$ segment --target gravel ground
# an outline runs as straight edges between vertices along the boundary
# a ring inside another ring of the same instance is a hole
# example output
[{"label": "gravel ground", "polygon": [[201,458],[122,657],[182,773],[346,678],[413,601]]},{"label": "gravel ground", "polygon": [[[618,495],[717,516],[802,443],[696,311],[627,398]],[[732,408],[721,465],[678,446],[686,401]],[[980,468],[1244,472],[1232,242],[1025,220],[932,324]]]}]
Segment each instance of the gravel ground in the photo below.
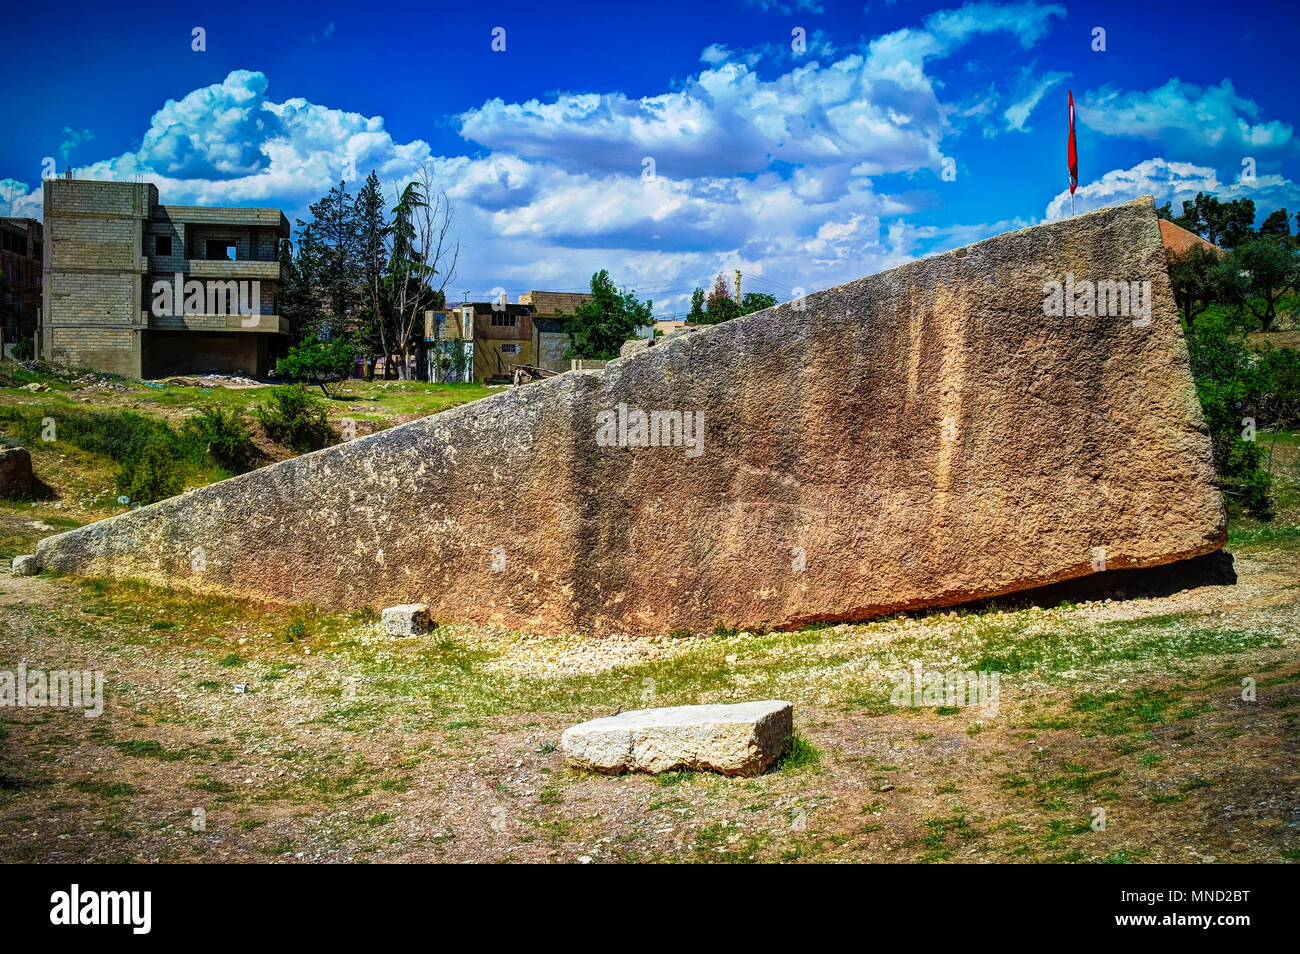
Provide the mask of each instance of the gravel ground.
[{"label": "gravel ground", "polygon": [[[1286,862],[1300,850],[1298,718],[1300,714],[1300,561],[1292,547],[1258,547],[1238,552],[1236,586],[1202,586],[1147,598],[940,614],[793,633],[596,640],[444,626],[424,637],[393,640],[372,619],[314,615],[114,584],[0,576],[0,668],[102,669],[109,694],[101,718],[59,708],[0,709],[0,861],[720,861],[1159,861]],[[778,768],[754,780],[695,775],[604,777],[570,771],[554,746],[567,725],[623,707],[782,697],[794,702],[800,747]],[[933,669],[1003,665],[999,711],[888,706],[890,673],[917,659]],[[1246,676],[1259,685],[1255,702],[1240,699]]]}]

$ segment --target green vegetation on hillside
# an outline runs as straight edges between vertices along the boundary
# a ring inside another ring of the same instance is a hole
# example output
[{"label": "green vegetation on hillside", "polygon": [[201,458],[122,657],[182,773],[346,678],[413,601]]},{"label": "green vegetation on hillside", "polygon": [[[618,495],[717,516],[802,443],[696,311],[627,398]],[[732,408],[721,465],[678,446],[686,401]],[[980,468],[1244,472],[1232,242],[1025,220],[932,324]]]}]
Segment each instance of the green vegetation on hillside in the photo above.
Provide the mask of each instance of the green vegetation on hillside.
[{"label": "green vegetation on hillside", "polygon": [[1201,246],[1170,258],[1171,283],[1186,333],[1196,386],[1213,444],[1215,465],[1230,506],[1258,519],[1270,519],[1282,498],[1292,495],[1296,475],[1279,473],[1273,452],[1279,439],[1300,427],[1300,353],[1289,335],[1300,312],[1296,287],[1300,282],[1300,236],[1291,235],[1288,210],[1280,209],[1268,216],[1257,232],[1252,227],[1257,213],[1252,199],[1225,201],[1200,193],[1195,199],[1183,203],[1183,215],[1175,217],[1168,202],[1158,214],[1228,250],[1221,255]]}]

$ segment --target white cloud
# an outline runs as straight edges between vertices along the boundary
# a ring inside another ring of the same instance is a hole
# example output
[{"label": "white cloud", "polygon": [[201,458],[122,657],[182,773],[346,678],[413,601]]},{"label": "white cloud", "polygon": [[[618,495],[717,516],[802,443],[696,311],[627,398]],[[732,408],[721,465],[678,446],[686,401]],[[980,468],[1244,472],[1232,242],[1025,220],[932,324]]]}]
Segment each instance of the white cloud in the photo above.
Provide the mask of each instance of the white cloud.
[{"label": "white cloud", "polygon": [[[1031,114],[1048,92],[1072,75],[1060,72],[1049,72],[1037,78],[1032,75],[1033,64],[1023,70],[1014,95],[1017,99],[1002,113],[1010,131],[1031,132],[1026,124]],[[1061,115],[1067,115],[1064,107]]]},{"label": "white cloud", "polygon": [[64,126],[64,138],[59,147],[59,153],[64,162],[68,161],[71,153],[76,147],[95,138],[93,131],[88,129],[79,131],[75,130],[70,127]]},{"label": "white cloud", "polygon": [[1224,79],[1219,85],[1202,87],[1173,78],[1160,87],[1146,91],[1122,91],[1106,86],[1083,97],[1076,97],[1077,119],[1091,129],[1105,134],[1140,137],[1185,151],[1197,150],[1204,159],[1227,154],[1246,155],[1252,151],[1280,149],[1293,143],[1293,127],[1278,120],[1263,121],[1256,102],[1239,95],[1230,80]]},{"label": "white cloud", "polygon": [[461,135],[490,148],[593,171],[639,175],[645,156],[654,158],[659,174],[674,177],[751,174],[768,169],[774,161],[818,165],[870,161],[878,171],[906,171],[936,165],[941,127],[939,105],[929,88],[906,88],[896,82],[871,80],[869,63],[858,53],[824,67],[814,62],[767,81],[743,63],[728,61],[698,74],[679,91],[634,99],[620,93],[567,95],[550,102],[507,103],[497,98],[461,116]]},{"label": "white cloud", "polygon": [[[1149,194],[1154,196],[1157,206],[1171,200],[1175,212],[1181,212],[1181,202],[1194,198],[1198,192],[1212,193],[1221,199],[1252,198],[1258,211],[1264,213],[1294,202],[1297,185],[1279,174],[1261,174],[1252,179],[1223,183],[1213,167],[1152,157],[1127,169],[1110,170],[1098,179],[1081,185],[1075,194],[1075,212],[1084,212],[1123,202]],[[1070,195],[1067,187],[1050,201],[1044,213],[1045,221],[1057,220],[1070,215]]]},{"label": "white cloud", "polygon": [[319,106],[297,97],[278,104],[267,98],[268,78],[259,72],[241,70],[230,73],[222,82],[192,91],[180,100],[168,100],[153,116],[137,150],[74,168],[80,178],[129,180],[140,174],[157,185],[166,202],[178,204],[277,204],[295,208],[313,200],[353,169],[362,177],[373,167],[386,183],[408,178],[431,154],[422,140],[397,144],[384,128],[383,119]]},{"label": "white cloud", "polygon": [[24,218],[41,218],[43,197],[39,189],[33,193],[27,183],[9,178],[0,178],[0,209],[4,209],[3,215]]},{"label": "white cloud", "polygon": [[777,55],[763,48],[735,53],[717,43],[705,48],[701,59],[711,65],[674,92],[634,99],[621,93],[576,93],[512,103],[496,98],[460,115],[462,136],[490,148],[594,171],[638,174],[644,157],[654,157],[661,174],[676,177],[752,174],[769,168],[774,161],[811,165],[866,163],[873,174],[938,168],[948,106],[941,102],[924,64],[929,60],[946,57],[981,34],[1008,33],[1024,47],[1037,42],[1064,9],[1056,5],[970,3],[956,10],[932,14],[921,29],[902,29],[871,41],[865,48],[828,63],[801,57],[790,71],[770,79],[759,75],[755,66]]},{"label": "white cloud", "polygon": [[[620,282],[643,288],[661,310],[684,311],[693,285],[707,286],[718,270],[738,268],[768,287],[816,289],[866,275],[930,251],[956,247],[1028,221],[919,227],[907,218],[940,205],[936,172],[948,141],[965,123],[980,122],[989,136],[1005,128],[1027,132],[1035,108],[1067,75],[1024,67],[1006,90],[967,83],[952,103],[932,64],[987,36],[1028,49],[1065,13],[1059,5],[972,3],[841,52],[825,43],[817,56],[791,57],[774,46],[734,52],[716,43],[704,49],[702,71],[662,94],[634,98],[617,92],[574,92],[520,102],[493,99],[458,116],[464,136],[486,148],[473,155],[435,156],[423,140],[395,141],[382,119],[296,99],[273,100],[264,74],[242,70],[159,108],[133,151],[76,169],[80,176],[128,180],[138,174],[157,184],[165,202],[181,204],[278,205],[292,218],[344,176],[355,181],[374,168],[390,190],[427,164],[454,202],[464,251],[454,292],[505,287],[513,295],[532,287],[581,288],[600,267],[616,271]],[[1224,193],[1211,167],[1153,159],[1084,185],[1080,209],[1149,192],[1169,198],[1208,189]],[[40,195],[12,182],[16,214],[39,212]],[[1260,175],[1262,190],[1291,187],[1283,178]],[[1048,219],[1068,208],[1068,194],[1048,205]],[[1251,128],[1275,135],[1278,126],[1255,118]],[[654,157],[657,176],[642,178],[645,156]],[[1232,103],[1238,116],[1251,115],[1238,96]]]}]

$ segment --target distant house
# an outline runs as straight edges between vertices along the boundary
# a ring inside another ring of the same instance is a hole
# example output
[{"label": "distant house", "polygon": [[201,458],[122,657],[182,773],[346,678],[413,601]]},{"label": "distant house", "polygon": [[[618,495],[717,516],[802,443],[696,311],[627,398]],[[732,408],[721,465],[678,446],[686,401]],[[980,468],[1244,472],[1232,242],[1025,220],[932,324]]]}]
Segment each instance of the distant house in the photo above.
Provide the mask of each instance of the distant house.
[{"label": "distant house", "polygon": [[430,382],[449,383],[473,380],[474,346],[473,307],[452,306],[454,307],[426,311],[421,347],[418,356],[417,367],[422,369],[421,378]]},{"label": "distant house", "polygon": [[686,320],[676,319],[662,319],[656,321],[653,328],[653,335],[657,337],[666,335],[686,329],[694,328],[695,324]]},{"label": "distant house", "polygon": [[[454,327],[459,335],[472,331],[472,339],[468,350],[472,355],[473,380],[504,382],[510,378],[511,365],[527,365],[557,372],[568,370],[568,338],[559,315],[571,312],[579,305],[591,299],[590,294],[559,292],[530,291],[519,295],[519,302],[461,302],[431,314],[428,327],[435,330],[435,336],[426,335],[426,348],[436,348],[436,324],[443,321],[443,327]],[[444,332],[443,339],[454,340],[453,335]]]},{"label": "distant house", "polygon": [[58,178],[44,181],[45,236],[48,244],[38,356],[50,361],[143,378],[179,373],[217,372],[266,377],[286,340],[287,322],[278,315],[278,242],[290,234],[287,219],[279,209],[162,205],[154,184]]},{"label": "distant house", "polygon": [[26,338],[35,338],[39,322],[42,294],[44,242],[42,223],[31,218],[0,217],[0,268],[8,284],[3,332],[3,342],[6,348]]},{"label": "distant house", "polygon": [[1164,219],[1159,219],[1159,225],[1162,239],[1168,257],[1181,257],[1193,248],[1200,247],[1219,255],[1224,254],[1223,250],[1211,243],[1201,236]]},{"label": "distant house", "polygon": [[559,372],[569,370],[569,361],[566,357],[570,342],[559,315],[572,314],[579,306],[592,300],[592,295],[588,293],[554,292],[532,290],[519,295],[520,303],[533,307],[533,344],[534,364],[544,369]]},{"label": "distant house", "polygon": [[511,364],[534,364],[532,310],[530,306],[500,301],[492,302],[465,302],[458,306],[461,311],[472,310],[474,380],[502,381],[509,378]]}]

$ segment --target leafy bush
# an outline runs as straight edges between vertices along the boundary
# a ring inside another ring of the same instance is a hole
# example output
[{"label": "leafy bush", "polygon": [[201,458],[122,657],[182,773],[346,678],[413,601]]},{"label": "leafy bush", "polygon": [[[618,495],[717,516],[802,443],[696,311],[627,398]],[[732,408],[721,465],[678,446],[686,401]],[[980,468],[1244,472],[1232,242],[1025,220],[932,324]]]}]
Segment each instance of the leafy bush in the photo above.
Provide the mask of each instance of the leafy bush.
[{"label": "leafy bush", "polygon": [[180,463],[172,450],[159,443],[151,443],[144,448],[138,459],[125,464],[117,476],[116,484],[119,492],[129,497],[133,502],[152,503],[178,494],[183,490],[184,482]]},{"label": "leafy bush", "polygon": [[1230,313],[1211,307],[1188,333],[1187,339],[1196,386],[1211,439],[1216,470],[1227,493],[1236,498],[1257,517],[1271,517],[1270,476],[1262,465],[1266,454],[1256,441],[1245,439],[1250,430],[1243,420],[1250,417],[1262,424],[1268,398],[1268,381],[1255,357],[1248,349],[1236,319]]},{"label": "leafy bush", "polygon": [[[188,473],[199,470],[211,462],[203,447],[163,422],[133,412],[95,413],[73,410],[60,410],[52,414],[45,410],[11,406],[0,408],[0,422],[15,422],[18,440],[29,447],[38,446],[48,436],[86,451],[105,456],[119,466],[115,481],[116,491],[136,502],[150,503],[181,492]],[[52,433],[46,421],[54,418]]]},{"label": "leafy bush", "polygon": [[183,429],[185,438],[198,447],[220,466],[231,473],[242,473],[250,469],[257,453],[248,428],[238,413],[214,406],[186,422]]},{"label": "leafy bush", "polygon": [[[165,422],[149,418],[135,412],[95,413],[63,411],[54,414],[54,438],[90,452],[104,455],[128,471],[132,471],[139,462],[146,448],[153,445],[166,449],[173,458],[192,464],[202,463],[201,451],[187,445],[176,431]],[[18,439],[27,446],[36,446],[46,435],[46,412],[10,407],[0,412],[0,419],[18,422]]]},{"label": "leafy bush", "polygon": [[12,358],[17,361],[25,361],[30,360],[35,356],[34,341],[30,336],[17,341],[11,352]]},{"label": "leafy bush", "polygon": [[344,338],[337,338],[331,341],[314,340],[301,342],[291,348],[287,356],[276,363],[275,375],[296,381],[319,385],[324,393],[328,396],[327,384],[346,379],[355,370],[358,350],[354,343]]},{"label": "leafy bush", "polygon": [[1227,259],[1226,281],[1221,281],[1218,296],[1219,300],[1236,306],[1256,319],[1261,330],[1269,331],[1274,328],[1278,303],[1287,290],[1300,280],[1300,263],[1287,243],[1272,237],[1252,237],[1241,243]]},{"label": "leafy bush", "polygon": [[271,439],[299,451],[316,450],[331,442],[333,432],[328,422],[324,402],[308,393],[300,383],[272,388],[266,402],[256,406],[253,411]]},{"label": "leafy bush", "polygon": [[1276,423],[1280,428],[1291,430],[1300,429],[1300,351],[1294,348],[1269,349],[1259,354],[1257,364],[1265,420]]}]

